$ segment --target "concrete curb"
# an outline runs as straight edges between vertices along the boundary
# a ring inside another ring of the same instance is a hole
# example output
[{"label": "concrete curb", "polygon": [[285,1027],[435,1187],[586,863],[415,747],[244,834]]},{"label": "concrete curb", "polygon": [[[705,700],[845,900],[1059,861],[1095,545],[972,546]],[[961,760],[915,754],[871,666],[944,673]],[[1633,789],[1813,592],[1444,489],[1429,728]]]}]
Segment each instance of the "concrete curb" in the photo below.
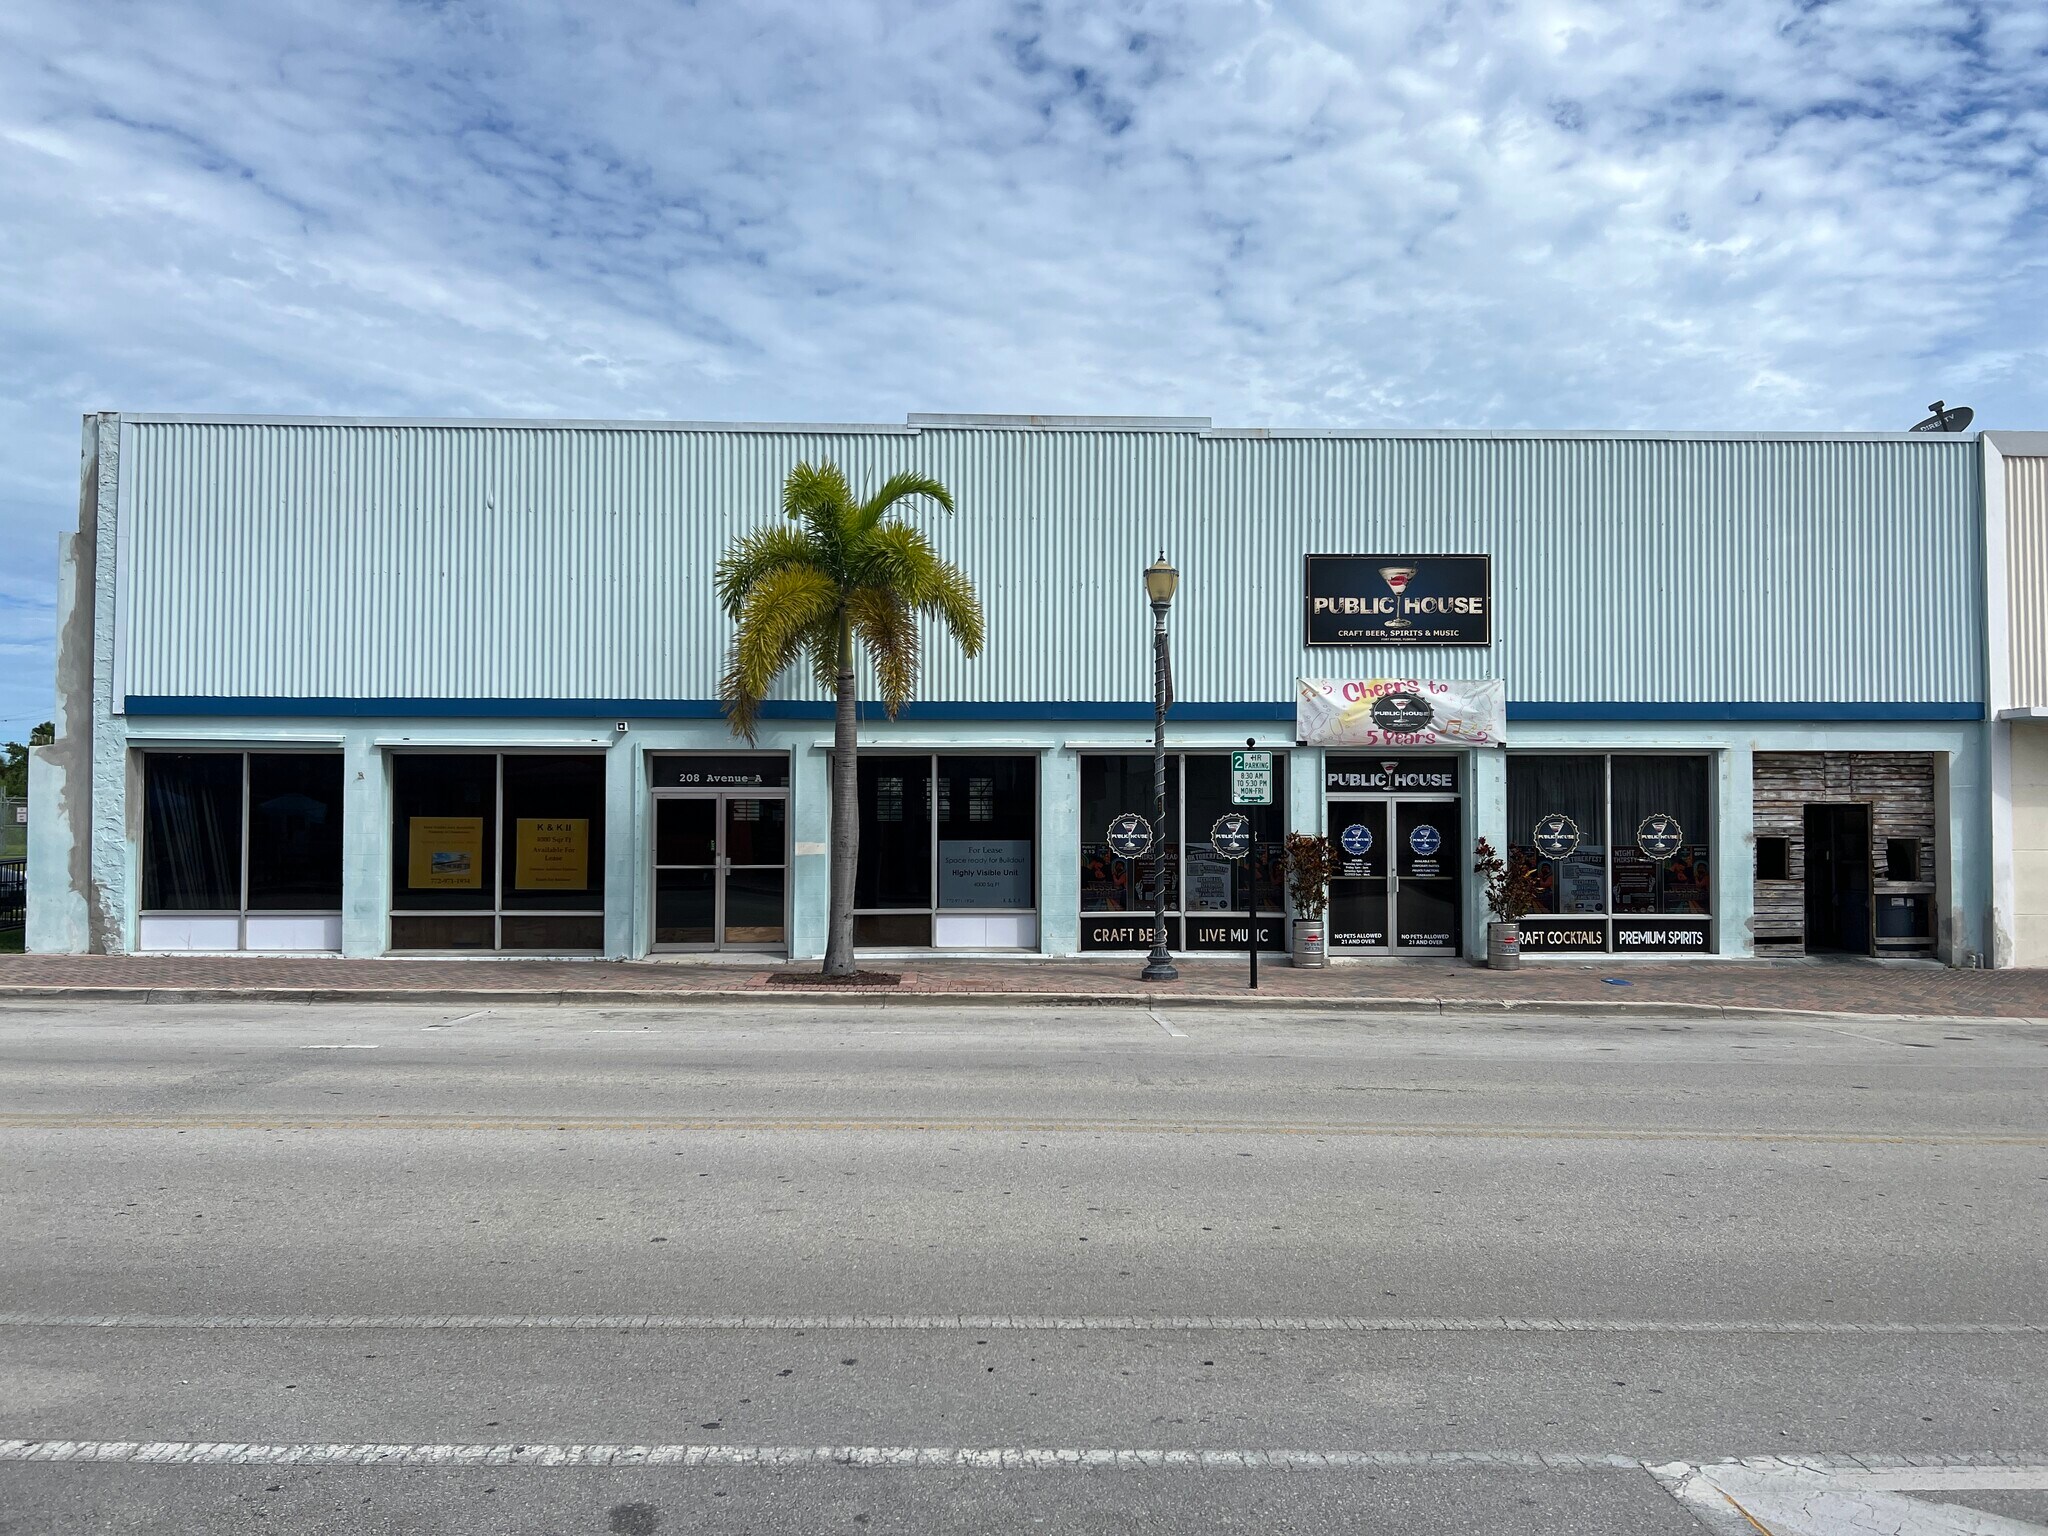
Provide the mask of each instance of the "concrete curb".
[{"label": "concrete curb", "polygon": [[1872,1023],[1968,1022],[1981,1025],[2043,1022],[2030,1016],[1876,1013],[1666,1000],[1465,997],[1297,997],[1248,994],[908,991],[886,988],[839,991],[799,988],[683,991],[570,989],[217,987],[0,986],[0,1001],[122,1002],[152,1004],[358,1004],[484,1007],[643,1007],[682,1009],[735,1005],[908,1007],[1111,1008],[1178,1010],[1237,1008],[1254,1003],[1260,1010],[1365,1015],[1430,1014],[1456,1016],[1491,1015],[1809,1019]]}]

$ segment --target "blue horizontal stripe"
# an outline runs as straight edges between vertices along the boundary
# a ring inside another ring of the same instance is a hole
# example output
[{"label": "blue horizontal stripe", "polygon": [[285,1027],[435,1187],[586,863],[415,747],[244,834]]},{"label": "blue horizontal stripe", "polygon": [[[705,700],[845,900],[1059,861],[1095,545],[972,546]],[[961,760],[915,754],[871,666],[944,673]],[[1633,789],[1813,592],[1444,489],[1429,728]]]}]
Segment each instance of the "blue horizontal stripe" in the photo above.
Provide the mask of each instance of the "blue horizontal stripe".
[{"label": "blue horizontal stripe", "polygon": [[[640,719],[715,720],[723,717],[716,700],[399,698],[306,698],[140,695],[127,698],[127,713],[142,716],[500,719]],[[1972,702],[1870,701],[1588,702],[1518,701],[1506,705],[1510,722],[1730,722],[1969,721],[1984,719],[1984,705]],[[897,717],[905,721],[1021,721],[1138,722],[1153,719],[1153,705],[1140,701],[931,701],[910,703]],[[1296,709],[1291,702],[1187,702],[1174,705],[1170,717],[1178,722],[1293,721]],[[760,714],[767,719],[826,721],[834,717],[829,701],[765,701]],[[863,702],[862,719],[870,725],[886,717],[878,703]]]},{"label": "blue horizontal stripe", "polygon": [[1506,706],[1509,721],[1754,722],[1906,721],[1968,721],[1986,718],[1982,703],[1934,701],[1846,701],[1585,702],[1512,701]]}]

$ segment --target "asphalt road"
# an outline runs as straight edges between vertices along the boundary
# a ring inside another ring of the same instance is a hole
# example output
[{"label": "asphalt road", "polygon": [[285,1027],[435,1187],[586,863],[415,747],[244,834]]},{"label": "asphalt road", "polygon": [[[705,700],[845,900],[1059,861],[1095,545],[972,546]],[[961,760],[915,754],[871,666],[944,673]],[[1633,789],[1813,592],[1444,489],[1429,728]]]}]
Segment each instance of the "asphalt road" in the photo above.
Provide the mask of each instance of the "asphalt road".
[{"label": "asphalt road", "polygon": [[15,1005],[0,1018],[0,1531],[582,1532],[995,1530],[1695,1532],[1710,1528],[1676,1497],[1673,1464],[1788,1455],[1831,1467],[1951,1460],[1989,1487],[1912,1495],[2006,1533],[2048,1516],[2048,1025],[1341,1017],[1252,1011],[835,1009],[704,1012]]}]

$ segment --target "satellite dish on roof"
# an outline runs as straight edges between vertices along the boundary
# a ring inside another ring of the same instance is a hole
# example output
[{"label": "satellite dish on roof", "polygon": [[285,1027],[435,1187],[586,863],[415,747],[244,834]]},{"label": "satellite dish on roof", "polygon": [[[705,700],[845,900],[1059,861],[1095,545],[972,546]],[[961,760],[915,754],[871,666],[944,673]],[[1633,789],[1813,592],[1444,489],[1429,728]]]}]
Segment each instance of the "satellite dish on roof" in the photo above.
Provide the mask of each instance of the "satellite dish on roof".
[{"label": "satellite dish on roof", "polygon": [[1946,407],[1943,401],[1937,400],[1930,405],[1929,409],[1932,414],[1908,430],[1918,433],[1959,433],[1968,429],[1975,414],[1969,406]]}]

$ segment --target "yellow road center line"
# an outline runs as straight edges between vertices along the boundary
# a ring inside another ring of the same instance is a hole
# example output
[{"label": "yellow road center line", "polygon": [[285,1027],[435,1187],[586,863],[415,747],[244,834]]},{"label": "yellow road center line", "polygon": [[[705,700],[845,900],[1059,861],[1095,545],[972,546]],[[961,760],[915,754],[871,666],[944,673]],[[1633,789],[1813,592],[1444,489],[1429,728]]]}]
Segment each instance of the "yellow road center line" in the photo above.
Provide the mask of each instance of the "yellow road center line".
[{"label": "yellow road center line", "polygon": [[1624,1141],[1737,1142],[2048,1148],[2048,1135],[1573,1126],[1498,1126],[1452,1123],[1378,1124],[986,1119],[666,1118],[506,1116],[492,1117],[401,1114],[338,1116],[252,1115],[82,1115],[55,1113],[0,1113],[0,1130],[134,1130],[624,1132],[699,1133],[949,1133],[1099,1135],[1108,1134]]}]

